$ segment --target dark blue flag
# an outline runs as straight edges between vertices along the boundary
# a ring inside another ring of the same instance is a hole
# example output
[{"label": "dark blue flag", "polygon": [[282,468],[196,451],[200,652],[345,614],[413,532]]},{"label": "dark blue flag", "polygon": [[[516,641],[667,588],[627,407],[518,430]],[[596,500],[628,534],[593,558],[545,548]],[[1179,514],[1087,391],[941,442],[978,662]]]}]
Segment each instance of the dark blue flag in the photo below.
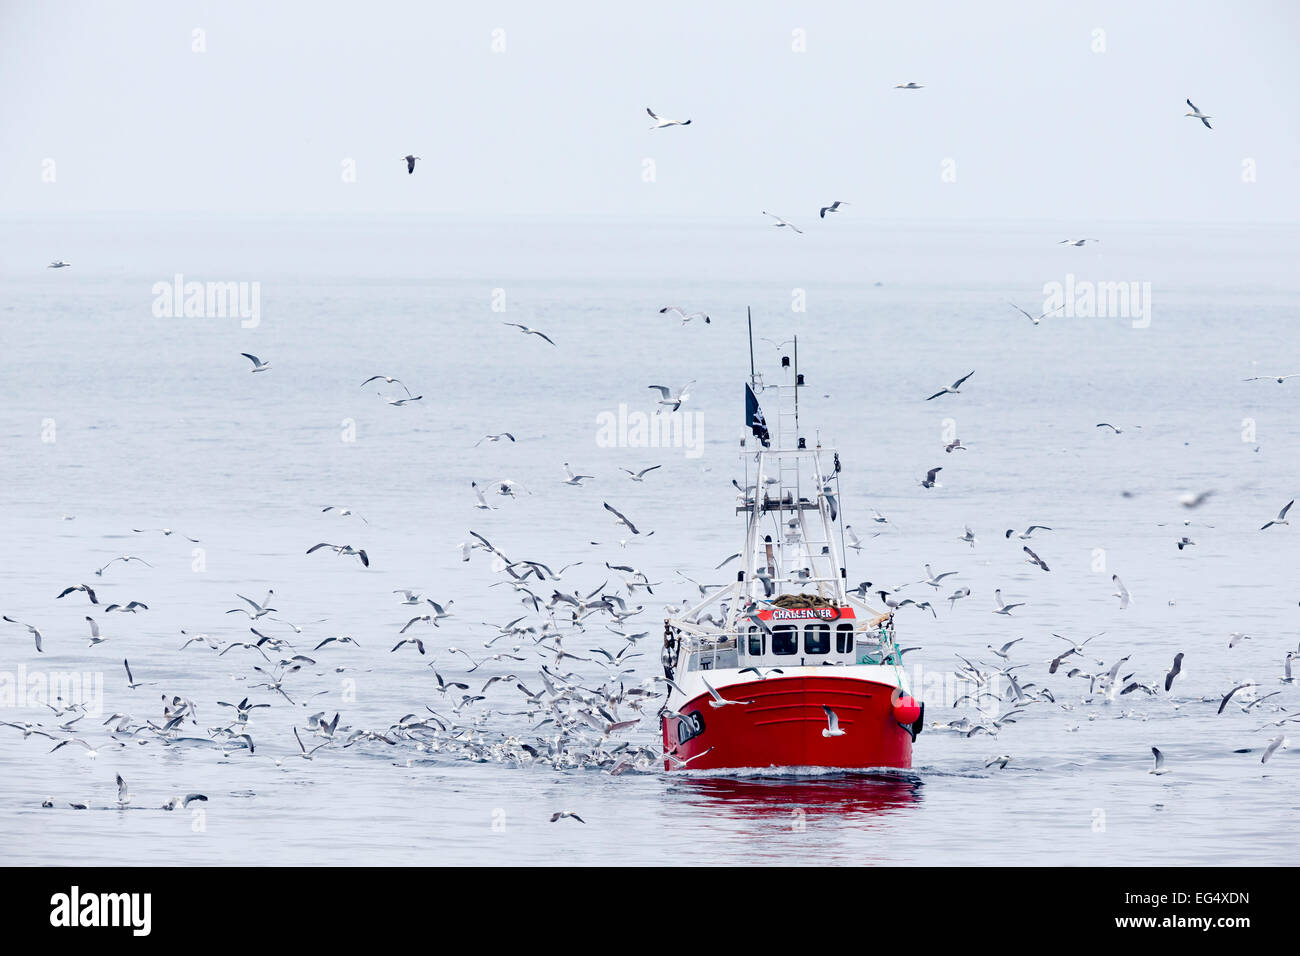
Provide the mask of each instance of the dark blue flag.
[{"label": "dark blue flag", "polygon": [[746,406],[746,424],[751,428],[754,435],[758,437],[764,447],[769,447],[770,443],[769,431],[757,399],[750,385],[746,384],[746,392],[745,396]]}]

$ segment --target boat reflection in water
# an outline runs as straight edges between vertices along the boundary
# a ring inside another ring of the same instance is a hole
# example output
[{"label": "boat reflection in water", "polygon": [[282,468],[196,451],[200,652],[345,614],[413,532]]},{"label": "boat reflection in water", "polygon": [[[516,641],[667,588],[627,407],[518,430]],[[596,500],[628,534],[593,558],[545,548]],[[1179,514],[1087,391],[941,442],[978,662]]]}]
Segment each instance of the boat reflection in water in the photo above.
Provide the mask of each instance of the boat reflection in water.
[{"label": "boat reflection in water", "polygon": [[785,822],[802,813],[811,819],[823,814],[835,816],[838,824],[874,824],[918,804],[922,797],[922,779],[916,774],[864,771],[808,775],[775,772],[769,775],[721,776],[696,776],[686,772],[672,775],[668,796],[689,805],[733,818],[778,818]]}]

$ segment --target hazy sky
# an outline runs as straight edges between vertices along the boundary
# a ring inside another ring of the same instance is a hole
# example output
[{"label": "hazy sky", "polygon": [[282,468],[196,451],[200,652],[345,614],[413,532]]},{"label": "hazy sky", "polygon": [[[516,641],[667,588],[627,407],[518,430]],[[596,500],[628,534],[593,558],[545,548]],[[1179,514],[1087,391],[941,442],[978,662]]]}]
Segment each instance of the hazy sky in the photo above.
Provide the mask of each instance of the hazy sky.
[{"label": "hazy sky", "polygon": [[[615,3],[99,2],[0,1],[0,212],[184,211],[467,214],[756,215],[759,209],[803,213],[833,199],[850,200],[855,216],[889,218],[1295,220],[1300,218],[1299,2],[1137,3]],[[693,125],[650,132],[646,106]],[[1183,115],[1187,96],[1212,116],[1213,131]],[[409,151],[424,157],[411,177],[400,158]],[[1253,161],[1258,181],[1242,182],[1243,161]],[[344,160],[355,161],[356,182],[343,182]],[[655,182],[643,181],[645,159],[655,162]],[[925,84],[919,92],[892,89],[907,80]],[[194,52],[196,28],[207,50]]]}]

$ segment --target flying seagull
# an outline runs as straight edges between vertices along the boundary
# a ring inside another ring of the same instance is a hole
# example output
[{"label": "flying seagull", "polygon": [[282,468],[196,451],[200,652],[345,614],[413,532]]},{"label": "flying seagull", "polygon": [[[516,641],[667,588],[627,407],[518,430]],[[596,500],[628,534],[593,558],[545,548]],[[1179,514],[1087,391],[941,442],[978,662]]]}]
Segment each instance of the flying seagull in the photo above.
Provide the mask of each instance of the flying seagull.
[{"label": "flying seagull", "polygon": [[827,719],[828,726],[822,730],[822,737],[835,737],[845,735],[845,731],[840,728],[839,719],[835,712],[823,704],[823,710]]},{"label": "flying seagull", "polygon": [[840,207],[849,205],[849,202],[836,200],[832,202],[829,206],[821,207],[819,211],[819,216],[824,219],[828,212],[833,213],[838,212]]},{"label": "flying seagull", "polygon": [[904,89],[911,90],[922,89],[923,86],[913,81],[910,81],[904,84],[899,84],[895,85],[894,89]]},{"label": "flying seagull", "polygon": [[1099,242],[1100,240],[1093,238],[1067,239],[1059,241],[1057,244],[1068,244],[1077,247],[1083,247],[1088,242]]},{"label": "flying seagull", "polygon": [[422,158],[411,154],[409,154],[404,157],[403,158],[408,167],[408,174],[412,174],[414,171],[416,161]]},{"label": "flying seagull", "polygon": [[788,221],[774,214],[762,210],[762,214],[775,220],[773,225],[777,228],[788,227],[795,233],[802,234],[802,230],[797,227]]},{"label": "flying seagull", "polygon": [[936,479],[937,473],[942,470],[942,466],[938,466],[930,469],[927,473],[926,478],[920,482],[921,486],[928,489],[940,486]]},{"label": "flying seagull", "polygon": [[3,620],[26,628],[34,639],[37,652],[42,652],[42,636],[40,631],[36,627],[17,621],[9,616],[4,616]]},{"label": "flying seagull", "polygon": [[484,441],[495,443],[505,439],[512,443],[517,440],[511,433],[503,432],[504,433],[486,435],[481,438],[475,443],[474,447],[478,447]]},{"label": "flying seagull", "polygon": [[1276,376],[1257,376],[1246,379],[1242,381],[1248,382],[1266,380],[1272,380],[1281,385],[1286,379],[1300,376],[1300,373],[1291,373],[1291,374]]},{"label": "flying seagull", "polygon": [[1117,590],[1111,595],[1120,599],[1120,610],[1127,609],[1131,602],[1131,595],[1120,579],[1117,574],[1112,574],[1112,581]]},{"label": "flying seagull", "polygon": [[952,385],[946,386],[926,399],[928,401],[946,394],[960,394],[960,386],[974,374],[974,370],[971,372],[955,381]]},{"label": "flying seagull", "polygon": [[270,362],[264,362],[254,355],[247,353],[241,353],[242,356],[250,360],[253,364],[251,371],[255,373],[267,370],[270,366]]},{"label": "flying seagull", "polygon": [[682,320],[683,325],[695,318],[703,318],[705,324],[711,324],[711,319],[704,311],[687,312],[678,306],[673,305],[664,307],[659,310],[659,314],[666,314],[670,312],[676,313]]},{"label": "flying seagull", "polygon": [[994,609],[993,613],[1004,615],[1009,615],[1012,610],[1017,607],[1024,606],[1023,602],[1008,604],[1003,601],[1001,594],[1000,589],[995,589],[995,600],[998,606]]},{"label": "flying seagull", "polygon": [[574,474],[570,467],[569,463],[565,461],[564,466],[567,477],[565,484],[577,486],[581,486],[581,482],[585,479],[593,479],[594,476]]},{"label": "flying seagull", "polygon": [[550,822],[554,823],[566,818],[571,818],[580,823],[586,823],[576,812],[566,810],[554,812],[550,818]]},{"label": "flying seagull", "polygon": [[61,260],[52,261],[47,268],[51,268],[56,269],[70,267],[71,263]]},{"label": "flying seagull", "polygon": [[1170,690],[1175,680],[1181,672],[1181,666],[1184,655],[1181,651],[1175,655],[1172,666],[1166,676],[1165,683],[1165,689],[1167,693]]},{"label": "flying seagull", "polygon": [[661,117],[650,108],[647,108],[646,112],[656,123],[649,129],[659,129],[674,126],[681,126],[690,125],[692,121],[690,119],[683,121],[672,120],[665,117]]},{"label": "flying seagull", "polygon": [[731,705],[744,705],[750,703],[749,701],[730,700],[722,697],[707,681],[702,678],[701,679],[712,698],[709,702],[710,706],[714,708],[720,708]]},{"label": "flying seagull", "polygon": [[653,465],[638,472],[634,472],[625,468],[621,469],[629,475],[630,479],[635,482],[642,482],[646,474],[663,466],[661,465]]},{"label": "flying seagull", "polygon": [[1147,773],[1159,775],[1169,772],[1164,767],[1165,758],[1161,751],[1152,746],[1151,750],[1155,760],[1154,767]]},{"label": "flying seagull", "polygon": [[617,523],[626,527],[632,534],[636,535],[640,533],[636,527],[620,512],[604,501],[603,508],[615,516]]},{"label": "flying seagull", "polygon": [[1022,308],[1008,300],[1008,304],[1029,319],[1034,326],[1038,325],[1042,319],[1064,309],[1065,305],[1063,304],[1052,310],[1043,313],[1036,317]]},{"label": "flying seagull", "polygon": [[1198,119],[1203,123],[1206,128],[1212,129],[1211,125],[1208,121],[1212,116],[1202,113],[1192,102],[1189,98],[1185,101],[1191,109],[1185,116]]},{"label": "flying seagull", "polygon": [[543,339],[554,346],[556,345],[548,336],[540,331],[521,324],[508,322],[503,324],[512,327],[518,328],[524,335],[535,335]]},{"label": "flying seagull", "polygon": [[1033,551],[1028,546],[1024,546],[1023,551],[1028,555],[1027,562],[1036,565],[1046,572],[1051,570],[1042,559]]},{"label": "flying seagull", "polygon": [[1260,530],[1265,530],[1270,527],[1276,525],[1289,525],[1289,521],[1286,518],[1287,513],[1294,503],[1294,498],[1279,511],[1276,518],[1263,525]]}]

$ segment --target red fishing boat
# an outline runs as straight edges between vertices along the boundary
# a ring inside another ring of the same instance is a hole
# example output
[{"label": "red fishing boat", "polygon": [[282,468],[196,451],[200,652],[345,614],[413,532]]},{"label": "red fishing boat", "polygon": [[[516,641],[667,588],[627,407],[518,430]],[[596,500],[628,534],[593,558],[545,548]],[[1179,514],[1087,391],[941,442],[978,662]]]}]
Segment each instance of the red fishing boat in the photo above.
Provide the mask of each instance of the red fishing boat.
[{"label": "red fishing boat", "polygon": [[[923,706],[908,693],[890,612],[881,613],[864,602],[865,593],[847,589],[839,490],[840,458],[832,448],[807,447],[798,422],[799,375],[795,340],[793,365],[783,358],[787,384],[765,386],[754,373],[746,390],[746,436],[741,442],[747,480],[737,499],[737,513],[746,516],[746,533],[736,580],[665,623],[663,663],[671,691],[661,717],[666,770],[731,770],[745,768],[910,768],[913,743],[923,724]],[[774,394],[781,410],[770,432],[757,398]]]}]

